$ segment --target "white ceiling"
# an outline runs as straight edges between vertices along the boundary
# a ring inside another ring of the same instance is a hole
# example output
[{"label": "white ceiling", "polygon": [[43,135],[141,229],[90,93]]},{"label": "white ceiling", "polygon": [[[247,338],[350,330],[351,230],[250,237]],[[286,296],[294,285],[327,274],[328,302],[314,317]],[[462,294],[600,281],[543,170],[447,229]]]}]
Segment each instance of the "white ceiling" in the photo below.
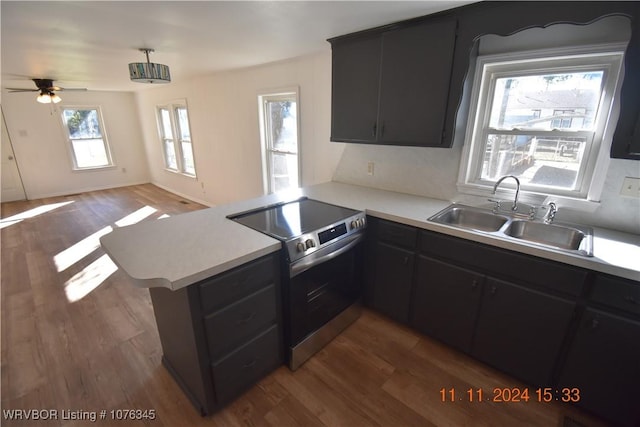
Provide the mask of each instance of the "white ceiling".
[{"label": "white ceiling", "polygon": [[62,87],[85,87],[91,90],[142,90],[153,85],[130,82],[128,74],[128,62],[145,62],[145,57],[137,48],[146,47],[155,49],[149,60],[170,66],[173,81],[177,82],[219,71],[262,64],[329,49],[327,38],[436,12],[469,3],[463,0],[424,1],[104,1],[11,1],[1,0],[1,53],[2,87],[35,88],[31,78],[52,78]]}]

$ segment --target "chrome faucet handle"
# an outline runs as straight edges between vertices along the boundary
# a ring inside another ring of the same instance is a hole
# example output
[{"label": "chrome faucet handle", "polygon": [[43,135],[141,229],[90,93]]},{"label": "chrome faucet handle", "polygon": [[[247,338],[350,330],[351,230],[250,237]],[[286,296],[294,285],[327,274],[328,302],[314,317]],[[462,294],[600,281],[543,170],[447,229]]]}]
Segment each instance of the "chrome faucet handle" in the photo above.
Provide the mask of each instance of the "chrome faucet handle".
[{"label": "chrome faucet handle", "polygon": [[488,201],[491,202],[495,203],[493,210],[494,213],[498,213],[502,208],[501,207],[501,200],[489,198]]},{"label": "chrome faucet handle", "polygon": [[544,216],[544,223],[549,224],[550,224],[554,221],[556,213],[558,212],[558,208],[555,202],[549,202],[547,206],[547,211]]}]

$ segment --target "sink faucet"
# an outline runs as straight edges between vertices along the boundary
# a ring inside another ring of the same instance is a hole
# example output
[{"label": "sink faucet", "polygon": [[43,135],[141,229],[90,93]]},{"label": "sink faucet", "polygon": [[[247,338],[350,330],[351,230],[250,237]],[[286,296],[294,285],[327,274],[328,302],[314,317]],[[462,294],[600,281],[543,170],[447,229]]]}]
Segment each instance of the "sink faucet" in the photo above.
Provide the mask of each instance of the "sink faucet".
[{"label": "sink faucet", "polygon": [[544,216],[544,223],[547,224],[551,224],[553,221],[558,210],[556,203],[552,202],[548,203],[548,207],[547,211]]},{"label": "sink faucet", "polygon": [[513,178],[516,182],[516,191],[513,204],[511,209],[513,210],[511,211],[517,211],[517,204],[520,187],[520,182],[518,178],[512,175],[508,175],[502,177],[495,183],[492,194],[496,195],[495,194],[498,187],[502,182],[504,180],[507,178]]}]

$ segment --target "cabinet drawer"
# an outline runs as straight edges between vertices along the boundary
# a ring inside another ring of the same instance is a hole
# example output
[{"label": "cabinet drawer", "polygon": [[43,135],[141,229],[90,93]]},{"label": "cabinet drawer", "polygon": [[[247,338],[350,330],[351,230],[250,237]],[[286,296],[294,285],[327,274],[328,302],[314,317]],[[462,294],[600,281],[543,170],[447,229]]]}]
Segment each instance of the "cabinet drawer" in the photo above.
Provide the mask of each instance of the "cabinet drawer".
[{"label": "cabinet drawer", "polygon": [[257,290],[275,282],[279,278],[278,263],[278,258],[274,254],[263,258],[203,281],[199,283],[200,289],[201,304],[205,314],[216,308],[225,306]]},{"label": "cabinet drawer", "polygon": [[496,277],[502,277],[523,284],[528,284],[576,296],[581,294],[587,274],[586,270],[529,255],[521,254],[466,240],[428,231],[421,231],[419,247],[421,252],[431,254],[437,258],[444,258]]},{"label": "cabinet drawer", "polygon": [[277,298],[275,285],[270,285],[240,300],[235,303],[205,317],[205,325],[210,355],[211,360],[217,360],[259,332],[276,323],[277,317]]},{"label": "cabinet drawer", "polygon": [[640,283],[608,276],[598,275],[596,278],[593,290],[591,296],[591,300],[605,305],[623,310],[635,314],[640,315]]},{"label": "cabinet drawer", "polygon": [[377,220],[377,238],[381,241],[395,245],[411,249],[415,248],[416,245],[418,232],[416,228],[383,220]]},{"label": "cabinet drawer", "polygon": [[278,326],[274,325],[266,331],[212,366],[213,378],[218,404],[228,402],[251,385],[280,365],[282,361],[282,356]]}]

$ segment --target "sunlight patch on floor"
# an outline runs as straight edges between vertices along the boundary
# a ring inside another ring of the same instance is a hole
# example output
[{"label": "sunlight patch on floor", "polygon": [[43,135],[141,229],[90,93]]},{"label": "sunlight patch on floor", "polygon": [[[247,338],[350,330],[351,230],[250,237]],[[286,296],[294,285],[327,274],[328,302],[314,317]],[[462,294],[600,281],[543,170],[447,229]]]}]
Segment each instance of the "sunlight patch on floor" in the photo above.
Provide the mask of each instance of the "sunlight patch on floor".
[{"label": "sunlight patch on floor", "polygon": [[114,229],[110,226],[107,226],[73,245],[54,256],[54,261],[58,272],[62,272],[100,247],[99,237],[109,233]]},{"label": "sunlight patch on floor", "polygon": [[65,283],[65,293],[68,301],[72,303],[80,300],[98,287],[117,270],[117,267],[109,257],[105,254],[79,272]]},{"label": "sunlight patch on floor", "polygon": [[134,224],[141,221],[156,212],[157,212],[157,209],[147,205],[128,215],[116,222],[115,223],[118,227],[122,227]]},{"label": "sunlight patch on floor", "polygon": [[13,225],[22,221],[51,211],[74,202],[75,201],[68,201],[66,202],[62,202],[39,206],[18,214],[0,220],[0,229]]}]

